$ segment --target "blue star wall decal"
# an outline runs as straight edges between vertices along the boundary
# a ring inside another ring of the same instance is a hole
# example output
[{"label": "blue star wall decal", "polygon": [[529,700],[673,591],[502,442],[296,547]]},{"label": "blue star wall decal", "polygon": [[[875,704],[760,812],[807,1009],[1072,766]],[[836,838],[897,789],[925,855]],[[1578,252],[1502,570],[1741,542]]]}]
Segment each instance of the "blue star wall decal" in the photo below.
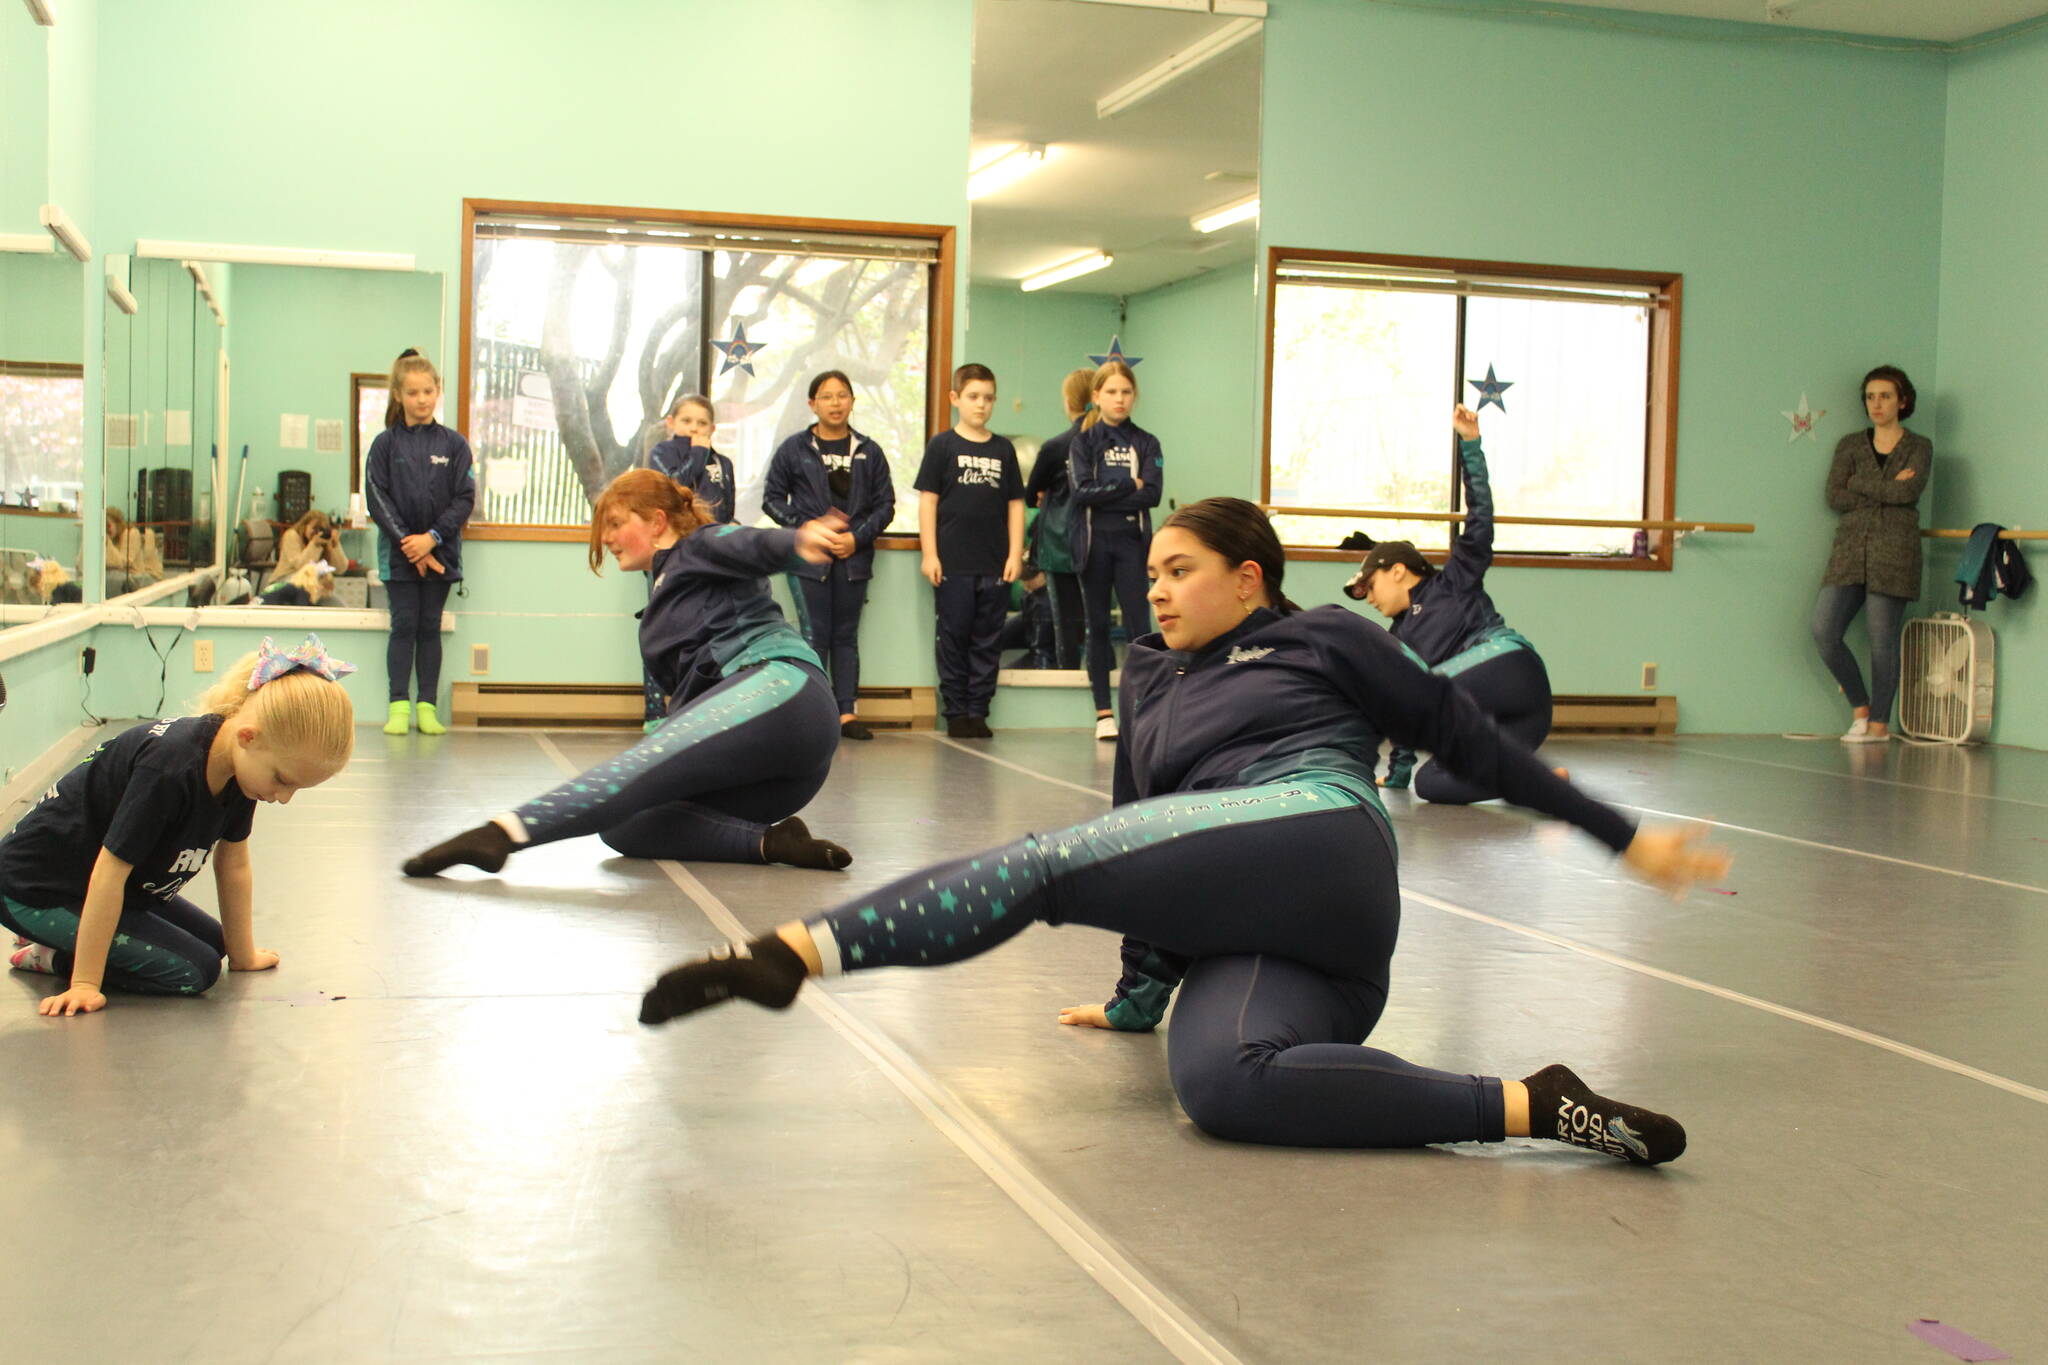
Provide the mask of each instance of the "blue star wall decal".
[{"label": "blue star wall decal", "polygon": [[1092,354],[1087,357],[1097,369],[1112,360],[1120,361],[1134,369],[1138,365],[1142,363],[1142,358],[1125,355],[1121,350],[1120,335],[1113,335],[1107,352],[1103,354]]},{"label": "blue star wall decal", "polygon": [[719,371],[721,375],[736,367],[743,369],[750,376],[755,375],[751,357],[765,349],[765,344],[748,341],[744,329],[744,324],[736,321],[734,335],[731,340],[713,339],[711,344],[723,353],[725,360]]},{"label": "blue star wall decal", "polygon": [[1467,382],[1479,391],[1480,396],[1475,406],[1475,410],[1481,410],[1489,404],[1500,407],[1502,411],[1507,411],[1500,395],[1507,389],[1513,386],[1513,381],[1499,381],[1496,377],[1494,368],[1490,363],[1485,380],[1468,380]]}]

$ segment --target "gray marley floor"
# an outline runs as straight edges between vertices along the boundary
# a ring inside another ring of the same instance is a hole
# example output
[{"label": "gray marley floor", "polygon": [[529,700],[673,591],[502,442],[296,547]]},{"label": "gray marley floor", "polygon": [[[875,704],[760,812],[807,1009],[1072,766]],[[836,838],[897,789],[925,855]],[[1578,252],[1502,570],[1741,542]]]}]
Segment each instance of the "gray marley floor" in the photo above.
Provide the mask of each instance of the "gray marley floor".
[{"label": "gray marley floor", "polygon": [[1514,1075],[1563,1059],[1600,1087],[1680,1115],[1693,1147],[1676,1165],[1647,1172],[1535,1142],[1371,1154],[1259,1149],[1208,1140],[1177,1111],[1163,1069],[1164,1038],[1060,1029],[1058,1006],[1103,998],[1117,970],[1111,935],[1036,927],[997,954],[954,969],[859,976],[780,1016],[737,1005],[651,1032],[633,1022],[639,990],[683,955],[831,904],[937,859],[1103,810],[1110,751],[1079,732],[1015,732],[967,745],[914,735],[849,745],[807,820],[857,854],[847,873],[624,861],[589,839],[522,853],[497,877],[399,878],[403,856],[623,748],[625,734],[492,732],[391,740],[368,729],[346,774],[257,819],[258,941],[283,953],[279,972],[232,976],[197,1002],[120,997],[100,1016],[49,1022],[31,1012],[47,978],[0,980],[0,1063],[11,1082],[0,1122],[8,1361],[56,1351],[74,1361],[1156,1361],[1942,1361],[1905,1324],[1936,1317],[2027,1361],[2048,1359],[2042,1304],[2048,1218],[2048,754],[1727,738],[1555,743],[1546,751],[1607,800],[1713,822],[1738,861],[1729,883],[1676,905],[1627,880],[1590,839],[1499,806],[1451,810],[1391,796],[1408,899],[1391,1005],[1373,1041],[1429,1065]]}]

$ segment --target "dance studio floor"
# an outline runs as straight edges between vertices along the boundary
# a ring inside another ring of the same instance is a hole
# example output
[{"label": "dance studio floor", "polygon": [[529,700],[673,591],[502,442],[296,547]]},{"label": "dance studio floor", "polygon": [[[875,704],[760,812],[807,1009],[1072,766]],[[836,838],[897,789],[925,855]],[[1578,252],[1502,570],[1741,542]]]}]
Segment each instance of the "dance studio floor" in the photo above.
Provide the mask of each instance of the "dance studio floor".
[{"label": "dance studio floor", "polygon": [[853,895],[942,856],[1090,817],[1105,808],[1110,751],[1079,732],[1014,732],[961,746],[924,734],[848,745],[809,822],[856,852],[848,873],[622,861],[591,839],[517,855],[501,876],[403,880],[403,856],[622,748],[624,734],[490,732],[392,740],[366,728],[346,774],[257,819],[258,941],[283,953],[279,972],[228,977],[203,1001],[116,1000],[97,1017],[49,1022],[31,1013],[46,978],[0,977],[5,1358],[156,1362],[597,1361],[1892,1362],[1954,1360],[1907,1329],[1932,1318],[2023,1360],[2048,1360],[2042,1304],[2048,1215],[2048,754],[1740,738],[1558,742],[1545,751],[1606,799],[1714,822],[1737,861],[1728,884],[1675,904],[1628,880],[1592,840],[1501,807],[1429,808],[1392,794],[1408,901],[1389,1010],[1373,1041],[1425,1064],[1517,1076],[1564,1059],[1600,1089],[1680,1116],[1692,1147],[1675,1165],[1646,1171],[1541,1142],[1374,1153],[1261,1149],[1208,1140],[1177,1111],[1164,1071],[1164,1038],[1059,1028],[1059,1006],[1104,999],[1117,972],[1113,936],[1036,927],[995,955],[951,969],[845,978],[780,1015],[737,1004],[651,1031],[634,1022],[640,989],[674,960]]}]

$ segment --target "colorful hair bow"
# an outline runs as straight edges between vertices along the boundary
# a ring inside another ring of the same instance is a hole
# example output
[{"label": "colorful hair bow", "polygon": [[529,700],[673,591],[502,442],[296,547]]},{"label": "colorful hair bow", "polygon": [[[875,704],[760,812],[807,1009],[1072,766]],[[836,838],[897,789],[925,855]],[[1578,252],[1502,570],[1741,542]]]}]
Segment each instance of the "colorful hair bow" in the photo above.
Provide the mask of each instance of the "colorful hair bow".
[{"label": "colorful hair bow", "polygon": [[357,670],[354,665],[331,658],[317,636],[309,633],[300,644],[289,651],[278,651],[270,637],[265,636],[258,648],[258,662],[248,686],[251,691],[286,674],[303,669],[332,682]]}]

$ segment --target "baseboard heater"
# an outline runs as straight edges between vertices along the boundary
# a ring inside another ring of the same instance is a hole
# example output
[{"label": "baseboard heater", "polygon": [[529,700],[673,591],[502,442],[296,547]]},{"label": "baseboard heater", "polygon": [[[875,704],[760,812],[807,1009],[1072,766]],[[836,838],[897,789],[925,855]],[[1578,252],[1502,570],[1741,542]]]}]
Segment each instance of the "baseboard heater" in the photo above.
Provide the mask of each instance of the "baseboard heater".
[{"label": "baseboard heater", "polygon": [[[452,718],[456,724],[483,727],[563,726],[637,728],[642,724],[645,704],[642,686],[633,683],[455,682]],[[927,687],[864,687],[858,692],[857,715],[872,727],[888,729],[932,728],[937,718],[936,689]]]},{"label": "baseboard heater", "polygon": [[1554,695],[1551,731],[1552,735],[1669,735],[1675,733],[1678,719],[1678,704],[1675,696],[1633,695]]}]

